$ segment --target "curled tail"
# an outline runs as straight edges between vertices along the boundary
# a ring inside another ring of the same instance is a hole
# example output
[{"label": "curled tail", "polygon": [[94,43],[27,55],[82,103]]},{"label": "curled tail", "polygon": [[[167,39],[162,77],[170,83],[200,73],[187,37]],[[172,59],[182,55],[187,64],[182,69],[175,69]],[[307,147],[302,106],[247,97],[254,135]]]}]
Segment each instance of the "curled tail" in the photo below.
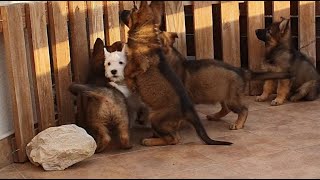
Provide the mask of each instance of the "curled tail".
[{"label": "curled tail", "polygon": [[198,135],[201,139],[203,141],[207,144],[210,145],[229,145],[233,144],[233,143],[225,141],[220,141],[212,140],[208,135],[206,132],[206,131],[200,120],[200,119],[196,114],[195,109],[194,111],[187,113],[186,114],[186,120],[191,123],[194,127]]},{"label": "curled tail", "polygon": [[284,72],[254,72],[250,70],[244,70],[244,79],[248,81],[251,80],[266,80],[271,79],[290,79],[291,77],[290,73]]}]

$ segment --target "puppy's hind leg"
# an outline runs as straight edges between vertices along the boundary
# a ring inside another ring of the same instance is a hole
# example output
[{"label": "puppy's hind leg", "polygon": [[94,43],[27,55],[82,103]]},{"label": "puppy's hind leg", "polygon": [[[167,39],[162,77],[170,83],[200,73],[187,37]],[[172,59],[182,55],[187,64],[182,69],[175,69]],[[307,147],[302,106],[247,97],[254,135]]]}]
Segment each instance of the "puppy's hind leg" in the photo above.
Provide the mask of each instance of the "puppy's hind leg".
[{"label": "puppy's hind leg", "polygon": [[211,121],[213,120],[217,121],[215,120],[218,120],[223,117],[227,115],[230,111],[228,107],[224,101],[222,101],[221,103],[220,101],[221,108],[222,109],[218,112],[214,114],[208,115],[207,114],[207,119]]},{"label": "puppy's hind leg", "polygon": [[234,124],[230,125],[229,129],[232,130],[236,130],[241,129],[243,128],[245,123],[247,119],[248,114],[248,110],[247,106],[243,105],[240,100],[237,101],[232,103],[233,104],[228,104],[228,106],[230,109],[232,111],[237,114],[238,114],[238,118]]},{"label": "puppy's hind leg", "polygon": [[95,140],[97,145],[96,152],[98,153],[103,151],[107,146],[110,143],[111,139],[111,138],[108,133],[108,129],[102,124],[92,124],[90,127],[90,133],[88,134],[91,134]]},{"label": "puppy's hind leg", "polygon": [[129,149],[133,147],[132,146],[130,143],[129,128],[129,123],[128,125],[129,120],[125,121],[123,121],[119,122],[118,129],[120,138],[121,148],[125,149]]},{"label": "puppy's hind leg", "polygon": [[313,81],[309,81],[305,83],[300,87],[299,87],[297,91],[294,95],[290,97],[290,101],[295,102],[307,96],[308,95],[309,95],[308,98],[312,100],[313,99],[315,95],[314,94],[316,91],[316,85],[317,81],[315,80],[311,80]]}]

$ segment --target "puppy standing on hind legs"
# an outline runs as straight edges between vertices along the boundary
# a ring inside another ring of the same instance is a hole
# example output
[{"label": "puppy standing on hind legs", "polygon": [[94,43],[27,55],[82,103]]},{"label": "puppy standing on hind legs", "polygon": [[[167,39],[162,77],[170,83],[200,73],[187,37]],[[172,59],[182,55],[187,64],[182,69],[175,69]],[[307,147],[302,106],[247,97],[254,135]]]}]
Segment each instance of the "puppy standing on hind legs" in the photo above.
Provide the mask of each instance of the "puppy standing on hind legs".
[{"label": "puppy standing on hind legs", "polygon": [[177,131],[179,128],[182,120],[186,120],[192,124],[200,138],[207,144],[212,145],[230,145],[230,142],[212,140],[207,134],[182,83],[167,63],[159,38],[159,29],[163,7],[163,2],[152,1],[149,7],[146,1],[142,1],[139,10],[134,6],[130,15],[132,22],[132,26],[128,32],[127,60],[127,64],[125,68],[125,79],[129,88],[135,93],[139,94],[144,102],[150,109],[150,114],[149,118],[153,129],[158,138],[149,138],[143,139],[142,144],[147,146],[164,145],[172,145],[178,143]]}]

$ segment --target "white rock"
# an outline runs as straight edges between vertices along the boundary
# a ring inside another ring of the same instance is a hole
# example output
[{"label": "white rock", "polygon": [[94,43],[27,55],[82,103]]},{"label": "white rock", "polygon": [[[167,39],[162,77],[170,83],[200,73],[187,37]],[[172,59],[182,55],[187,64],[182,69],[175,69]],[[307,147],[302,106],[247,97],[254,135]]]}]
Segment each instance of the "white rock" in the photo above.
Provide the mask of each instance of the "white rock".
[{"label": "white rock", "polygon": [[70,166],[87,158],[93,155],[95,151],[97,146],[95,140],[82,128],[74,124],[69,124],[56,127],[51,127],[46,129],[39,133],[27,144],[26,151],[28,157],[31,162],[37,166],[41,165],[46,170],[63,170]]}]

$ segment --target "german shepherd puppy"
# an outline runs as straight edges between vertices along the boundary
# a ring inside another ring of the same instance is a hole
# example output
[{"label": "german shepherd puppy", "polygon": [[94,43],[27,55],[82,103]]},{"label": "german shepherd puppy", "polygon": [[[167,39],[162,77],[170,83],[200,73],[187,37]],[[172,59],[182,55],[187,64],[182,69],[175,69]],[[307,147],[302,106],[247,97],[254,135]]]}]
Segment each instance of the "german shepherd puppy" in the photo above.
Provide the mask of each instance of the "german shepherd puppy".
[{"label": "german shepherd puppy", "polygon": [[149,121],[156,137],[142,139],[142,144],[146,146],[167,145],[173,145],[179,143],[178,133],[182,120],[186,120],[192,124],[200,138],[208,145],[230,145],[230,142],[212,140],[207,134],[183,85],[180,80],[168,64],[159,39],[159,28],[162,12],[160,6],[163,6],[163,2],[153,1],[148,5],[147,1],[141,1],[140,8],[134,7],[130,15],[132,26],[128,32],[127,53],[127,64],[124,70],[125,79],[129,88],[132,92],[137,93],[141,96],[143,102],[149,107],[150,111]]},{"label": "german shepherd puppy", "polygon": [[[248,107],[243,101],[245,84],[250,80],[280,79],[289,77],[289,73],[250,72],[252,71],[235,67],[219,61],[211,59],[204,59],[192,61],[188,61],[173,45],[175,41],[178,37],[177,33],[162,31],[159,35],[162,44],[162,48],[168,63],[173,69],[182,81],[186,89],[188,94],[194,103],[199,104],[215,104],[216,102],[220,102],[222,109],[217,113],[206,116],[210,120],[217,120],[227,115],[231,111],[238,114],[238,119],[228,128],[234,130],[243,128],[248,114]],[[123,11],[121,14],[121,20],[130,28],[133,26],[130,18],[131,11]]]},{"label": "german shepherd puppy", "polygon": [[[309,57],[293,48],[291,42],[290,23],[289,19],[281,17],[281,21],[275,22],[265,29],[257,29],[256,34],[257,38],[265,43],[266,47],[265,55],[265,59],[263,63],[263,68],[268,71],[273,72],[289,72],[292,78],[279,81],[277,89],[277,96],[271,103],[271,105],[281,105],[288,98],[292,101],[297,101],[302,99],[307,100],[312,100],[316,99],[319,93],[319,81],[320,77],[315,67],[312,63]],[[276,82],[268,79],[264,84],[262,95],[256,97],[256,101],[265,101],[273,91],[276,86]]]},{"label": "german shepherd puppy", "polygon": [[88,97],[87,103],[87,107],[85,111],[85,122],[80,125],[82,127],[94,138],[97,144],[96,152],[100,152],[104,150],[109,144],[111,140],[110,132],[115,128],[117,129],[120,137],[121,148],[128,149],[132,147],[130,143],[129,134],[129,120],[126,102],[124,95],[119,91],[112,87],[109,88],[96,86],[87,84],[80,84],[72,83],[69,88],[70,92],[74,94],[75,96],[80,95]]}]

